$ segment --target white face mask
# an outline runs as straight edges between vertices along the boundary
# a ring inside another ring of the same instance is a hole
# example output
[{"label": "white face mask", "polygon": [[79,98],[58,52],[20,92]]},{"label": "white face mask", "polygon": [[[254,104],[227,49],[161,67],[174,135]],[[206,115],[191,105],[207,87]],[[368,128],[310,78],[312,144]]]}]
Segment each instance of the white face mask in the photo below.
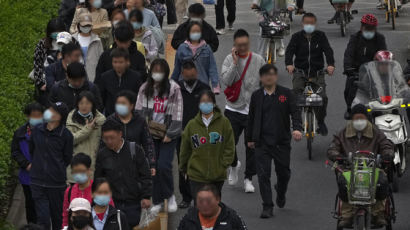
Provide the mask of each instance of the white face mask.
[{"label": "white face mask", "polygon": [[367,126],[367,120],[363,119],[359,119],[351,121],[353,122],[353,126],[355,130],[359,131],[363,131]]},{"label": "white face mask", "polygon": [[80,28],[79,28],[81,32],[86,34],[90,32],[92,28],[90,27],[92,26],[86,26],[84,27],[80,26]]},{"label": "white face mask", "polygon": [[163,80],[164,76],[164,74],[162,73],[152,73],[152,77],[155,82],[161,82]]}]

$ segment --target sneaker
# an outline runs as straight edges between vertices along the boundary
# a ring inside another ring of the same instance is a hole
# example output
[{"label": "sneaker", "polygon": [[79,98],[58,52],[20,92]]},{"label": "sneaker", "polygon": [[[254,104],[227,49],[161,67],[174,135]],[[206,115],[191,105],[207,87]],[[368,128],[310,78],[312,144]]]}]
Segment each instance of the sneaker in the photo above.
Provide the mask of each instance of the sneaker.
[{"label": "sneaker", "polygon": [[182,19],[186,19],[190,18],[186,15],[182,17],[184,18]]},{"label": "sneaker", "polygon": [[234,30],[233,23],[229,23],[229,25],[228,29],[231,31],[233,31]]},{"label": "sneaker", "polygon": [[175,195],[172,195],[168,200],[168,212],[171,213],[176,212],[178,208],[177,201],[176,203]]},{"label": "sneaker", "polygon": [[265,219],[269,218],[273,216],[273,207],[266,208],[264,207],[262,212],[260,216],[260,218]]},{"label": "sneaker", "polygon": [[376,7],[378,9],[385,9],[385,7],[384,2],[379,1],[379,2]]},{"label": "sneaker", "polygon": [[281,46],[282,47],[279,47],[278,51],[278,55],[279,57],[283,57],[285,54],[285,48]]},{"label": "sneaker", "polygon": [[323,122],[322,122],[318,124],[319,128],[318,126],[317,132],[323,136],[327,136],[328,134],[328,129],[325,123]]},{"label": "sneaker", "polygon": [[159,213],[162,208],[162,204],[156,204],[158,205],[153,205],[150,210],[150,212],[155,213]]},{"label": "sneaker", "polygon": [[277,195],[276,199],[276,203],[279,208],[284,208],[284,207],[286,203],[286,196],[284,195],[279,195],[277,187],[277,184],[275,184],[274,188],[275,188]]},{"label": "sneaker", "polygon": [[255,187],[253,185],[251,180],[247,179],[245,179],[244,182],[244,187],[245,193],[254,193],[255,191]]},{"label": "sneaker", "polygon": [[332,18],[328,20],[328,24],[334,24],[336,20],[337,16],[337,11]]},{"label": "sneaker", "polygon": [[238,181],[238,176],[239,170],[241,166],[241,164],[239,160],[236,167],[230,167],[230,170],[228,178],[228,184],[231,185],[235,185]]},{"label": "sneaker", "polygon": [[224,35],[225,34],[225,30],[223,29],[217,29],[216,31],[217,35]]},{"label": "sneaker", "polygon": [[178,208],[183,209],[189,208],[191,204],[191,202],[183,201],[182,201],[178,204]]}]

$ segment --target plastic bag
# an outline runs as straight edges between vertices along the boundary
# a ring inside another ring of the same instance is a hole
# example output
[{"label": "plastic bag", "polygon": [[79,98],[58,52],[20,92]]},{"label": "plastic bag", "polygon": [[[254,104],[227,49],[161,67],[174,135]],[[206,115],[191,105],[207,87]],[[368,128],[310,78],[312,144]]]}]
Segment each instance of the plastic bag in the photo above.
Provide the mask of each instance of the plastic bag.
[{"label": "plastic bag", "polygon": [[135,229],[140,230],[160,230],[160,220],[158,215],[159,211],[158,209],[158,212],[152,212],[152,211],[148,209],[142,209],[141,215],[140,222],[137,228]]}]

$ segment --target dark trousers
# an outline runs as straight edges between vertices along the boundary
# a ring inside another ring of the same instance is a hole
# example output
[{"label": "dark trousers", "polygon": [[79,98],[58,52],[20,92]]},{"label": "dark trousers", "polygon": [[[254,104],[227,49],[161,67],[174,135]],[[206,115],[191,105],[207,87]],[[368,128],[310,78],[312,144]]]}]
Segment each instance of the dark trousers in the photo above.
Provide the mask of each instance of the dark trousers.
[{"label": "dark trousers", "polygon": [[[182,196],[184,202],[190,203],[192,200],[193,199],[192,196],[191,192],[189,179],[186,176],[185,178],[185,174],[179,171],[179,190]],[[179,163],[181,141],[181,138],[178,138],[177,141],[177,146],[176,146],[178,161],[178,165]]]},{"label": "dark trousers", "polygon": [[357,89],[358,89],[356,84],[355,83],[356,79],[357,81],[356,77],[351,76],[347,76],[346,81],[344,93],[344,96],[347,107],[347,109],[350,113],[352,103],[356,95]]},{"label": "dark trousers", "polygon": [[[62,216],[65,187],[57,188],[42,187],[35,185],[30,185],[33,200],[35,204],[35,209],[37,216],[37,224],[41,226],[45,229],[60,230],[62,225]],[[49,222],[51,218],[51,223]]]},{"label": "dark trousers", "polygon": [[296,0],[296,5],[298,9],[303,9],[304,4],[304,0]]},{"label": "dark trousers", "polygon": [[27,223],[36,223],[37,219],[35,210],[35,206],[34,201],[32,197],[32,193],[31,190],[30,185],[23,185],[22,183],[22,186],[25,198],[25,203],[26,219]]},{"label": "dark trousers", "polygon": [[[323,101],[323,105],[320,107],[315,108],[315,114],[319,123],[325,122],[324,121],[327,114],[327,110],[328,98],[326,92],[326,88],[325,77],[324,73],[318,73],[317,76],[311,78],[312,87],[315,92],[321,87],[322,87],[322,91],[319,95],[321,96]],[[303,72],[298,72],[298,71],[293,74],[293,90],[295,94],[295,95],[302,96],[305,88],[305,85],[308,80],[304,75]]]},{"label": "dark trousers", "polygon": [[[174,0],[166,0],[165,3],[166,3],[167,13],[167,21],[168,25],[174,24],[177,23],[176,11],[175,2]],[[161,25],[162,27],[162,22]]]},{"label": "dark trousers", "polygon": [[176,140],[172,140],[171,142],[167,143],[163,143],[162,140],[154,139],[154,142],[157,159],[156,174],[153,178],[153,194],[152,198],[155,205],[163,203],[164,199],[168,199],[173,195],[174,189],[172,169],[172,165],[174,154],[175,149],[177,142]]},{"label": "dark trousers", "polygon": [[226,7],[228,12],[227,19],[228,23],[232,23],[235,21],[236,15],[236,0],[221,0],[217,0],[217,4],[215,5],[216,23],[216,29],[224,29],[225,27],[224,7],[225,1],[226,1]]},{"label": "dark trousers", "polygon": [[[235,145],[237,145],[242,132],[244,132],[244,140],[246,152],[246,161],[245,178],[248,179],[252,180],[252,176],[256,175],[255,162],[254,152],[253,149],[248,148],[247,145],[247,141],[246,136],[248,120],[248,115],[243,114],[236,112],[228,110],[225,110],[224,115],[227,117],[231,124],[234,134],[235,141]],[[234,160],[231,166],[236,168],[238,161],[238,153],[236,148],[235,150],[235,155]]]},{"label": "dark trousers", "polygon": [[140,220],[141,212],[141,206],[140,202],[130,201],[126,201],[114,200],[115,206],[115,208],[120,210],[125,213],[129,225],[129,229],[132,229],[139,224]]},{"label": "dark trousers", "polygon": [[191,180],[190,181],[190,186],[192,194],[192,196],[194,199],[194,203],[196,203],[196,197],[198,192],[204,185],[211,184],[215,185],[218,190],[219,190],[220,196],[221,198],[222,196],[222,189],[224,182],[224,181],[215,182],[209,183],[199,182]]},{"label": "dark trousers", "polygon": [[271,169],[272,159],[274,162],[276,175],[277,177],[277,193],[281,196],[285,196],[290,178],[291,174],[290,165],[290,149],[291,151],[290,143],[287,144],[274,146],[270,146],[263,144],[257,146],[255,150],[256,163],[256,167],[258,176],[259,186],[264,208],[274,207],[274,204],[272,198],[272,188],[270,179],[271,177]]}]

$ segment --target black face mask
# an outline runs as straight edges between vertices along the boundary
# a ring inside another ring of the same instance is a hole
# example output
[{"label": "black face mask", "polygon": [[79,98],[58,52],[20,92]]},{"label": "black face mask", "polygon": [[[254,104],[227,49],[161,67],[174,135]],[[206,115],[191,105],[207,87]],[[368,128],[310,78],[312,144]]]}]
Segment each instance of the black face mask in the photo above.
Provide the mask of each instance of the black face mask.
[{"label": "black face mask", "polygon": [[72,223],[74,227],[78,229],[82,229],[86,227],[89,223],[89,217],[83,216],[74,216],[72,217],[73,219]]},{"label": "black face mask", "polygon": [[191,87],[195,84],[197,80],[195,79],[187,79],[189,80],[184,80],[187,85]]}]

